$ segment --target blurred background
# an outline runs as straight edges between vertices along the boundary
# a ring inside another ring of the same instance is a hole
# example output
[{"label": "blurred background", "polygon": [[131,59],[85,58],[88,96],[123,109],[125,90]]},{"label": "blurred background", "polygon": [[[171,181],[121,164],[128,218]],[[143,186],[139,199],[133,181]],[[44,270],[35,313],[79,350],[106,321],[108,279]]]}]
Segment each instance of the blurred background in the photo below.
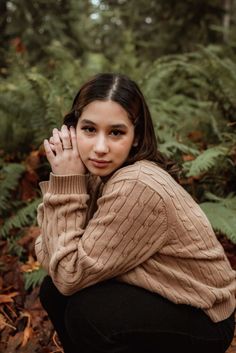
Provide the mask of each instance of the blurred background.
[{"label": "blurred background", "polygon": [[35,237],[39,234],[36,219],[36,211],[41,198],[37,182],[48,179],[49,169],[42,145],[43,139],[49,137],[52,129],[61,125],[63,117],[71,107],[72,101],[81,84],[98,72],[120,72],[128,75],[140,85],[151,110],[160,151],[178,162],[181,167],[180,182],[191,194],[206,213],[234,268],[236,268],[236,82],[236,0],[187,0],[183,1],[161,0],[0,0],[0,225],[0,332],[1,336],[0,351],[9,352],[60,352],[60,346],[48,319],[38,301],[39,285],[45,274],[36,260],[34,250]]}]

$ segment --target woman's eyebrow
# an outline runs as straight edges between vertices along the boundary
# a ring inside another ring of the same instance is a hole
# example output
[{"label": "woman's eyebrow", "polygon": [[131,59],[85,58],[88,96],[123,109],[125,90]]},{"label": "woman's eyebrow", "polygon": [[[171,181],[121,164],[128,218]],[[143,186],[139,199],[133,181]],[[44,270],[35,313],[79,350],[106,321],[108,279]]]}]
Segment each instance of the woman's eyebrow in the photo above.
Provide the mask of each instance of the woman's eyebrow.
[{"label": "woman's eyebrow", "polygon": [[[112,124],[108,126],[110,127],[108,128],[120,128],[127,129],[127,126],[124,124]],[[96,126],[96,123],[88,119],[84,119],[80,121],[82,122],[80,123],[89,124]]]},{"label": "woman's eyebrow", "polygon": [[81,119],[81,123],[89,124],[96,125],[93,121],[86,119]]}]

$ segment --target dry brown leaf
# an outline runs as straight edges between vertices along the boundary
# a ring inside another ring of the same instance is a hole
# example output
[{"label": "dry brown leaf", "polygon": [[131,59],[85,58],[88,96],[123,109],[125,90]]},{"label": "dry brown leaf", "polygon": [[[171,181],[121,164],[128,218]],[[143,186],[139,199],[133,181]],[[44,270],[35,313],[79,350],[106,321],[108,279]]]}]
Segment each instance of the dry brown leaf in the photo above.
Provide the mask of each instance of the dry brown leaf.
[{"label": "dry brown leaf", "polygon": [[16,37],[12,39],[10,43],[17,53],[22,53],[26,52],[26,48],[20,37]]},{"label": "dry brown leaf", "polygon": [[183,162],[184,161],[191,161],[195,159],[196,158],[192,155],[182,155]]},{"label": "dry brown leaf", "polygon": [[26,158],[25,163],[28,171],[29,170],[37,170],[38,166],[39,168],[40,160],[40,151],[38,150],[33,150],[35,151],[31,151],[28,157]]},{"label": "dry brown leaf", "polygon": [[25,347],[29,340],[32,336],[33,335],[33,331],[32,328],[27,326],[24,330],[23,335],[21,346],[21,347]]},{"label": "dry brown leaf", "polygon": [[8,303],[12,303],[13,301],[13,299],[11,298],[13,298],[18,295],[19,295],[19,292],[11,292],[13,293],[5,294],[0,294],[0,304]]},{"label": "dry brown leaf", "polygon": [[56,347],[57,347],[56,350],[55,350],[52,352],[51,353],[61,352],[62,353],[64,352],[62,347],[61,346],[60,342],[58,342],[58,336],[56,332],[55,330],[52,339],[53,337],[53,341]]},{"label": "dry brown leaf", "polygon": [[203,132],[199,130],[196,130],[191,132],[187,135],[189,139],[195,142],[201,141],[203,138]]},{"label": "dry brown leaf", "polygon": [[17,328],[12,325],[8,323],[7,322],[6,318],[0,313],[0,331],[2,331],[6,326],[11,328],[15,330],[17,330],[15,329]]},{"label": "dry brown leaf", "polygon": [[40,229],[38,226],[29,226],[31,227],[27,228],[25,234],[19,239],[18,244],[22,246],[26,246],[30,243],[35,239],[37,238],[40,233],[41,230]]},{"label": "dry brown leaf", "polygon": [[27,323],[25,328],[23,332],[22,343],[21,342],[21,347],[25,347],[27,343],[31,337],[33,333],[33,331],[31,327],[31,317],[30,313],[25,311],[21,313],[21,317],[26,317],[27,319]]},{"label": "dry brown leaf", "polygon": [[26,263],[21,266],[21,271],[24,272],[31,272],[35,270],[38,270],[40,267],[40,263],[34,259],[32,255],[29,255],[28,260]]},{"label": "dry brown leaf", "polygon": [[24,173],[24,177],[21,179],[20,183],[21,199],[24,201],[28,201],[33,199],[37,197],[37,191],[36,187],[38,182],[38,177],[35,171],[33,170],[29,170],[31,171],[27,171]]}]

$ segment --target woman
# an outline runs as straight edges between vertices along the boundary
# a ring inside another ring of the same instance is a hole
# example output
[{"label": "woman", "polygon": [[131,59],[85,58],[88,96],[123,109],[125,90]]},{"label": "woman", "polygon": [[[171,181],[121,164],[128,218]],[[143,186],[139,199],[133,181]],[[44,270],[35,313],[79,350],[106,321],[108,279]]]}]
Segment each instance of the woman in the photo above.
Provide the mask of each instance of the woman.
[{"label": "woman", "polygon": [[43,281],[40,292],[40,299],[56,330],[66,353],[108,352],[131,353],[209,352],[224,353],[233,338],[236,282],[235,275],[205,215],[187,192],[171,176],[171,168],[158,151],[151,116],[142,94],[135,82],[123,75],[111,74],[99,74],[83,85],[74,100],[71,112],[66,116],[61,130],[54,129],[51,139],[44,141],[45,152],[52,169],[49,180],[40,184],[43,195],[43,201],[38,210],[38,221],[42,231],[36,242],[35,248],[38,259],[49,274]]}]

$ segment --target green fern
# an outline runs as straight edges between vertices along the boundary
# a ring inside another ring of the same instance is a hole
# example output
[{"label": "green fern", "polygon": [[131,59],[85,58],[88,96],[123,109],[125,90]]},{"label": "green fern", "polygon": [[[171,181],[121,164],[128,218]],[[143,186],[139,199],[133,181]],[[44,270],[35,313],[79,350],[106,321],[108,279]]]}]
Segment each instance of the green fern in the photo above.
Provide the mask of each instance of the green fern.
[{"label": "green fern", "polygon": [[162,153],[169,157],[172,157],[176,155],[178,151],[183,153],[185,154],[189,154],[193,156],[197,156],[199,155],[199,151],[196,149],[182,143],[172,140],[159,145],[159,148]]},{"label": "green fern", "polygon": [[4,164],[0,171],[0,215],[11,207],[12,192],[16,189],[19,180],[25,170],[25,168],[22,164],[16,163],[12,163],[8,164]]},{"label": "green fern", "polygon": [[[220,232],[229,238],[232,242],[236,244],[236,218],[235,216],[236,212],[236,208],[232,208],[226,207],[225,201],[221,202],[205,202],[200,204],[200,206],[207,216],[214,230]],[[234,206],[235,204],[235,199],[234,201]]]},{"label": "green fern", "polygon": [[226,147],[222,146],[217,146],[209,148],[199,155],[195,160],[186,162],[183,165],[183,167],[187,177],[196,176],[197,176],[203,173],[207,172],[213,168],[219,160],[222,160],[222,157],[226,157],[228,153],[228,149]]},{"label": "green fern", "polygon": [[36,199],[27,205],[22,206],[15,214],[6,220],[2,227],[0,231],[0,235],[4,236],[2,237],[7,237],[9,234],[10,230],[15,229],[20,229],[23,227],[31,225],[35,222],[36,217],[37,207],[41,201],[41,199]]},{"label": "green fern", "polygon": [[24,275],[24,286],[26,290],[30,289],[31,287],[34,288],[42,283],[42,282],[44,278],[47,274],[47,272],[42,268],[37,269],[39,270],[35,270],[31,272],[25,272]]},{"label": "green fern", "polygon": [[20,260],[21,259],[23,255],[24,255],[26,251],[23,246],[18,243],[19,238],[20,240],[21,235],[18,235],[14,237],[9,237],[7,240],[9,253],[13,256],[17,256]]}]

